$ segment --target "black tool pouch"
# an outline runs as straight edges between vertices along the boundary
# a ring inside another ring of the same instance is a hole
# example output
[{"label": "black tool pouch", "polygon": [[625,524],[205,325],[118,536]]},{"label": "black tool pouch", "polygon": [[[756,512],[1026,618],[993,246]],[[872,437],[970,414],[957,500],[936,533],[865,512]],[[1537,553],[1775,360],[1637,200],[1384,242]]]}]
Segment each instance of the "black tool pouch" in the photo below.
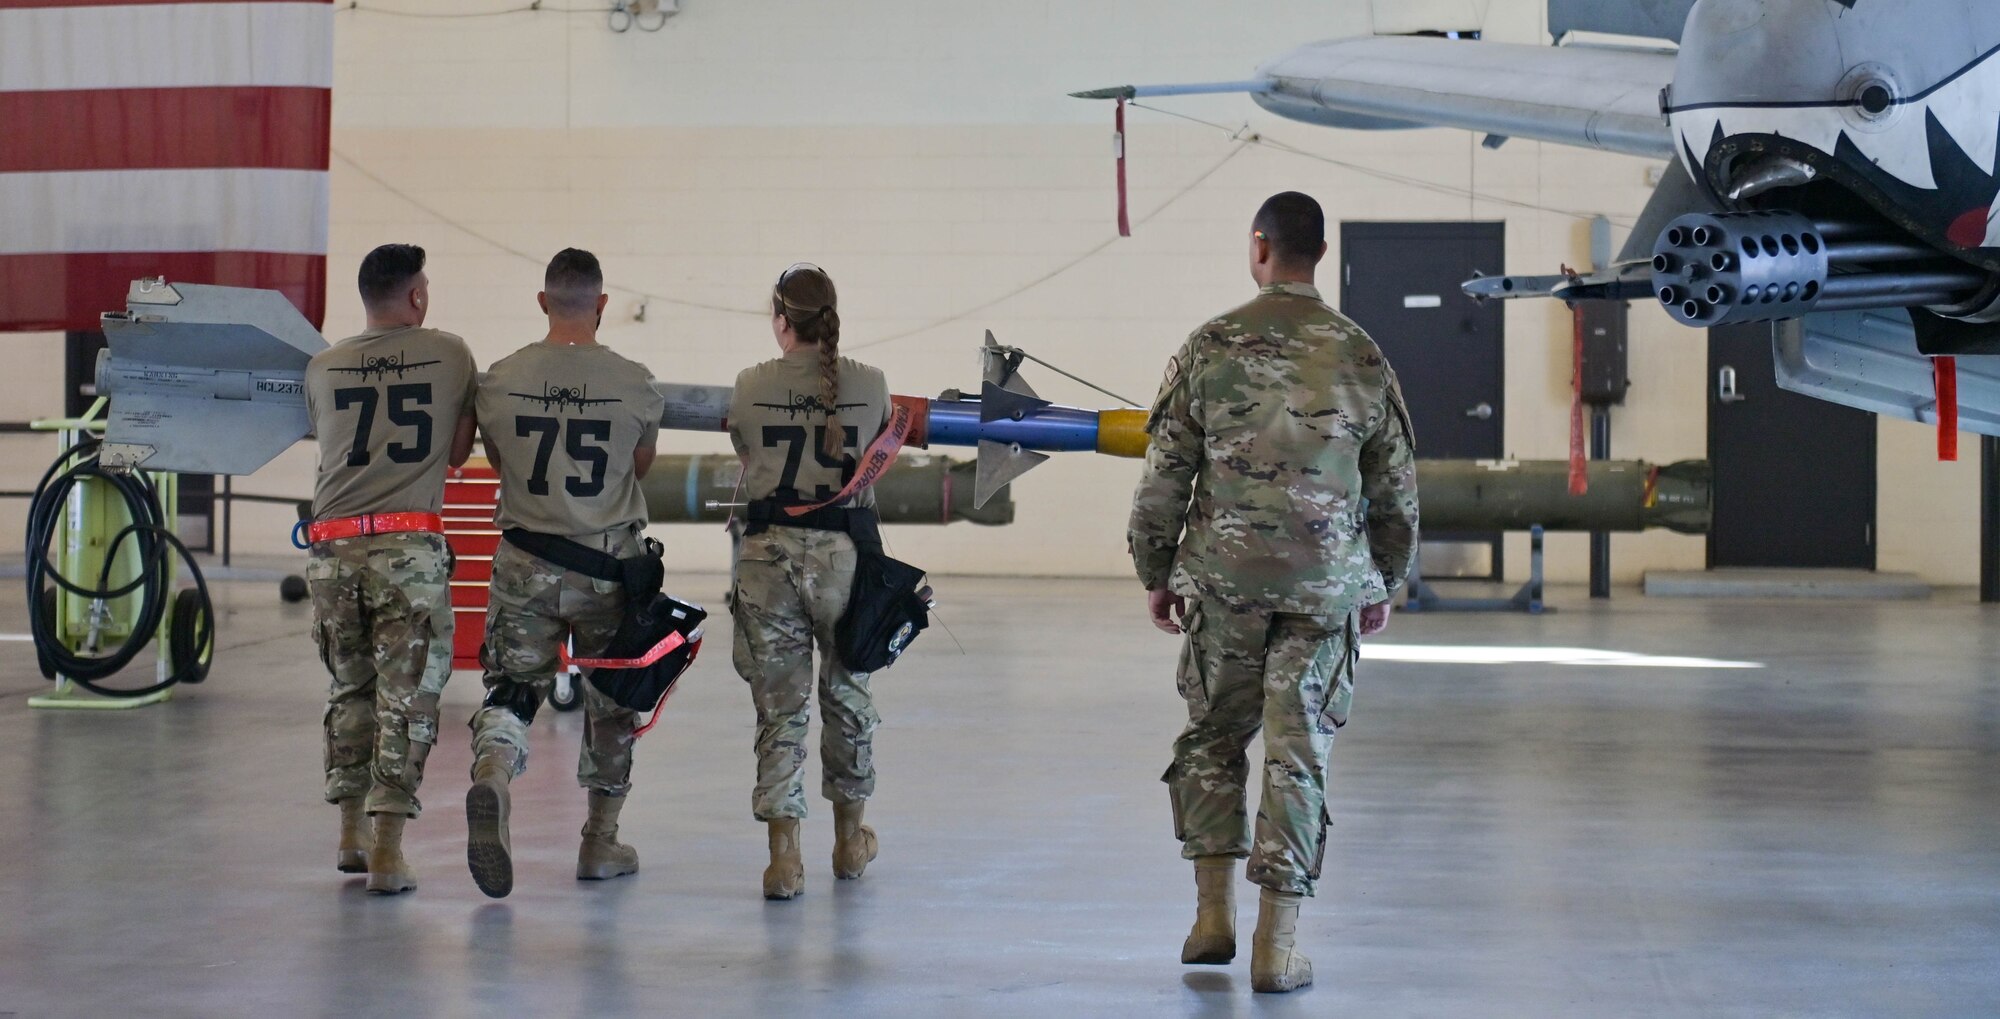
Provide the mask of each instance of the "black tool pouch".
[{"label": "black tool pouch", "polygon": [[645,553],[639,556],[619,560],[621,582],[630,601],[644,601],[662,592],[664,580],[663,546],[653,538],[644,539]]},{"label": "black tool pouch", "polygon": [[932,589],[924,584],[925,571],[885,555],[870,514],[865,529],[856,527],[854,535],[857,554],[856,570],[847,610],[835,626],[835,647],[843,665],[857,673],[874,672],[892,665],[928,625],[929,610],[932,606]]},{"label": "black tool pouch", "polygon": [[502,535],[510,544],[554,564],[596,579],[619,582],[626,590],[625,608],[618,628],[608,646],[597,657],[579,658],[562,653],[563,664],[584,668],[592,686],[621,707],[642,712],[654,710],[698,655],[707,611],[662,593],[664,576],[663,547],[648,537],[642,555],[622,559],[556,535],[510,529]]},{"label": "black tool pouch", "polygon": [[858,557],[847,609],[835,626],[835,650],[843,666],[856,673],[870,673],[892,665],[927,625],[933,591],[923,584],[925,571],[885,555],[880,536],[878,515],[873,508],[823,506],[801,513],[789,513],[782,499],[753,500],[747,508],[746,537],[774,526],[845,532],[853,539]]},{"label": "black tool pouch", "polygon": [[643,713],[657,708],[683,673],[692,665],[701,647],[706,610],[658,592],[646,598],[629,598],[619,628],[598,657],[566,659],[569,663],[588,669],[588,682],[620,707]]}]

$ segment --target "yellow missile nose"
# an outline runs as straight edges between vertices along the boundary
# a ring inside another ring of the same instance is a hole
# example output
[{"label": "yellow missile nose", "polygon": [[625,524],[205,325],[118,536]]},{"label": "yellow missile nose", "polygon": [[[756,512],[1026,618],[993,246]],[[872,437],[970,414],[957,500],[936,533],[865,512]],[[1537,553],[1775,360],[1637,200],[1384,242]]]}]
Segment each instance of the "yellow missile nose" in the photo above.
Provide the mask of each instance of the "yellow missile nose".
[{"label": "yellow missile nose", "polygon": [[1102,454],[1121,457],[1138,458],[1145,456],[1149,443],[1149,437],[1146,430],[1148,412],[1136,409],[1113,409],[1098,412],[1097,451]]}]

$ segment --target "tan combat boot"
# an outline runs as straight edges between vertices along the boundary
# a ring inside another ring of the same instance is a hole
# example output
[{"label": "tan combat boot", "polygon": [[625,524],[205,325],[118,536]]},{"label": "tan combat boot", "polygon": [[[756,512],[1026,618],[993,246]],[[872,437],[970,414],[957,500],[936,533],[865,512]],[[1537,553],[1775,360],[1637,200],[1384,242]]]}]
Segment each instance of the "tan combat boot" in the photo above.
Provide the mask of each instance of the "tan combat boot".
[{"label": "tan combat boot", "polygon": [[1181,960],[1184,964],[1220,965],[1230,963],[1236,955],[1235,896],[1235,859],[1229,856],[1214,855],[1197,857],[1194,862],[1197,891],[1197,916],[1190,934],[1184,944]]},{"label": "tan combat boot", "polygon": [[510,809],[509,784],[514,773],[515,758],[511,753],[494,752],[479,756],[472,767],[472,782],[466,801],[468,832],[467,856],[469,868],[479,889],[490,897],[501,898],[511,893],[513,878],[508,821]]},{"label": "tan combat boot", "polygon": [[1303,895],[1264,889],[1261,895],[1259,920],[1253,939],[1251,969],[1253,991],[1268,993],[1283,993],[1310,985],[1313,981],[1312,964],[1295,946],[1297,914]]},{"label": "tan combat boot", "polygon": [[343,873],[365,874],[368,870],[368,852],[371,841],[368,819],[364,809],[364,797],[354,796],[337,801],[341,816],[341,830],[337,858],[337,870]]},{"label": "tan combat boot", "polygon": [[787,900],[802,895],[804,888],[804,872],[798,835],[799,818],[779,818],[767,822],[771,861],[763,875],[763,894],[766,899]]},{"label": "tan combat boot", "polygon": [[835,841],[832,857],[834,874],[840,879],[852,879],[861,877],[867,864],[878,856],[879,846],[876,834],[872,828],[862,823],[865,801],[834,804],[835,824]]},{"label": "tan combat boot", "polygon": [[618,817],[625,801],[625,797],[610,797],[593,791],[589,796],[589,813],[581,831],[582,839],[579,850],[576,876],[580,880],[603,880],[633,873],[638,869],[638,855],[635,848],[617,841]]},{"label": "tan combat boot", "polygon": [[369,854],[369,868],[366,889],[370,894],[396,894],[415,889],[417,885],[416,875],[402,854],[402,838],[407,817],[399,814],[384,813],[373,815],[373,844]]}]

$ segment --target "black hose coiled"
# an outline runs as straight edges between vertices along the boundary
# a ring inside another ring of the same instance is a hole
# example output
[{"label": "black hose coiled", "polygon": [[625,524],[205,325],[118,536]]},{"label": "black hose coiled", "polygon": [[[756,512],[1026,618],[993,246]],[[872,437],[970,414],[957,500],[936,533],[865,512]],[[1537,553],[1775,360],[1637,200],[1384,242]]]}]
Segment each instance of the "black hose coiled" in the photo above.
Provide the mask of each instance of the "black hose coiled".
[{"label": "black hose coiled", "polygon": [[[43,676],[53,679],[60,675],[93,692],[110,697],[142,697],[180,682],[201,682],[208,668],[201,655],[213,642],[213,608],[202,573],[189,550],[171,530],[154,484],[142,475],[103,470],[98,458],[99,439],[84,439],[59,456],[38,483],[30,507],[26,537],[26,578],[31,632]],[[132,521],[109,542],[95,587],[87,587],[57,571],[49,557],[62,529],[69,493],[85,478],[98,478],[119,494]],[[98,685],[131,662],[158,631],[173,595],[167,584],[166,556],[171,551],[183,560],[197,595],[195,623],[174,634],[170,659],[181,664],[163,680],[133,690]],[[70,651],[56,631],[55,600],[64,592],[95,601],[109,601],[138,594],[141,607],[130,634],[109,654],[87,655]],[[142,563],[137,579],[115,589],[109,587],[112,568],[128,539]]]}]

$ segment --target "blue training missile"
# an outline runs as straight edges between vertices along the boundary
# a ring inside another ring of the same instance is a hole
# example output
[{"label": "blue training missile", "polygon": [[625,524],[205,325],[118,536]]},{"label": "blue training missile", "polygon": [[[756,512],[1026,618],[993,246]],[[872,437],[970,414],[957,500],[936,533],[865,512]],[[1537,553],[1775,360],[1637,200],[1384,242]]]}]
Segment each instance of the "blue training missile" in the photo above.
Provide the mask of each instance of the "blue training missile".
[{"label": "blue training missile", "polygon": [[[934,444],[977,448],[974,505],[981,508],[1001,489],[1057,452],[1093,452],[1122,457],[1143,457],[1147,444],[1146,411],[1130,408],[1098,410],[1057,405],[1040,398],[1019,374],[1021,352],[998,344],[989,330],[981,350],[985,374],[977,397],[950,389],[935,399],[894,395],[892,401],[911,410],[916,422],[907,445],[925,449]],[[667,400],[662,425],[670,430],[726,431],[731,387],[662,383],[657,386]]]}]

